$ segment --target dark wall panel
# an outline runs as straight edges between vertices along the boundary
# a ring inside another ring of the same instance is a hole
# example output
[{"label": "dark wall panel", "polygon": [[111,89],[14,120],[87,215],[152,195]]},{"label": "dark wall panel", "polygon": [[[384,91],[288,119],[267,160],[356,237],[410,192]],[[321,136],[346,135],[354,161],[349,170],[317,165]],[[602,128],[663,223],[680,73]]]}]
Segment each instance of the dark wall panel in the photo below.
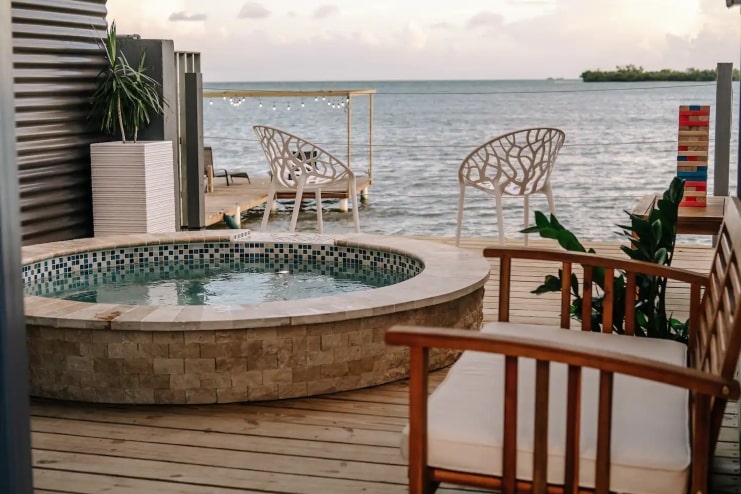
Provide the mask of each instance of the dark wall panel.
[{"label": "dark wall panel", "polygon": [[106,0],[28,0],[11,2],[12,10],[14,85],[16,108],[16,134],[21,200],[21,213],[23,244],[30,244],[92,236],[89,144],[101,139],[97,131],[86,123],[88,100],[94,89],[94,80],[104,61],[97,38],[106,28]]}]

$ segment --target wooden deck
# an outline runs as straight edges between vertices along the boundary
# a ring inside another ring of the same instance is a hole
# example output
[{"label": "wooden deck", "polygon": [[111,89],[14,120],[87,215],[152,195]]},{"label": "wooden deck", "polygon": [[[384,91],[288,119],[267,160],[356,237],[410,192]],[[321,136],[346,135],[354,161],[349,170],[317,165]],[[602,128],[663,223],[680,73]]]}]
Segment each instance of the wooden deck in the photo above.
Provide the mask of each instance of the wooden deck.
[{"label": "wooden deck", "polygon": [[[252,177],[250,182],[243,178],[235,178],[228,187],[223,177],[216,177],[214,184],[214,191],[209,193],[205,194],[205,225],[210,226],[224,221],[224,214],[233,216],[237,210],[244,211],[266,204],[269,181],[268,177]],[[340,184],[322,190],[322,199],[349,199],[348,186]],[[360,195],[361,191],[367,190],[371,184],[371,180],[366,176],[361,176],[356,178],[356,192]],[[278,199],[292,199],[296,197],[294,192],[284,188],[277,191]],[[313,193],[303,195],[306,200],[314,200]]]},{"label": "wooden deck", "polygon": [[[34,479],[37,493],[122,493],[206,493],[215,494],[264,492],[275,493],[406,493],[406,468],[399,452],[400,432],[406,422],[408,398],[405,381],[372,388],[311,398],[259,403],[203,406],[105,406],[35,400],[32,406]],[[513,269],[512,320],[527,322],[558,322],[558,303],[556,297],[540,296],[535,307],[524,300],[536,297],[528,293],[553,269],[535,263]],[[741,493],[738,441],[738,403],[729,406],[713,466],[714,484],[711,494]],[[706,272],[711,255],[710,249],[699,247],[679,247],[674,265]],[[492,277],[485,290],[485,320],[496,319],[497,268],[493,264]],[[621,255],[615,245],[593,245],[599,253]],[[687,296],[680,287],[674,287],[671,303],[677,305]],[[495,243],[483,240],[467,240],[464,246],[479,251],[483,245]],[[483,492],[475,489],[445,488],[440,493]],[[444,378],[445,370],[432,374],[432,388]],[[452,244],[452,239],[438,239]]]}]

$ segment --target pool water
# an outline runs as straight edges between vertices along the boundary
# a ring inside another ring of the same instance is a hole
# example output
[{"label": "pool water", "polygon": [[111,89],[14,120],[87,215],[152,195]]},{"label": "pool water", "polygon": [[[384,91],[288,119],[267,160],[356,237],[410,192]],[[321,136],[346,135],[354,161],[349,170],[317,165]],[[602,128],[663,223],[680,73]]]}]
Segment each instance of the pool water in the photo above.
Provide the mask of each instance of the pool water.
[{"label": "pool water", "polygon": [[410,275],[356,264],[331,265],[306,263],[247,263],[236,262],[208,264],[181,263],[141,266],[135,265],[114,270],[100,271],[89,270],[72,273],[54,280],[27,286],[26,294],[92,303],[110,303],[132,305],[237,305],[311,298],[371,289],[391,285],[408,279]]}]

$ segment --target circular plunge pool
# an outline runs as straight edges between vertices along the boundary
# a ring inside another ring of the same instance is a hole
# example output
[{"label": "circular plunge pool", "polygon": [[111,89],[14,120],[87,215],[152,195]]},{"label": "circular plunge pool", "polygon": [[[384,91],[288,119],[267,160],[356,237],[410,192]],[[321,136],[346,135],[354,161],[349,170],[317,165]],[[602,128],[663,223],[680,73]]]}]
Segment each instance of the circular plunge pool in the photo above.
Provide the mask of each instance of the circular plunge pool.
[{"label": "circular plunge pool", "polygon": [[[478,329],[482,321],[483,287],[489,275],[489,264],[478,255],[438,243],[370,235],[320,235],[211,231],[101,237],[23,247],[23,274],[32,395],[44,397],[110,403],[211,403],[301,397],[380,384],[407,376],[409,358],[406,348],[385,346],[384,331],[393,324],[416,324]],[[260,280],[226,283],[224,273],[238,277],[250,270],[267,279],[263,292],[272,292],[273,301],[255,297]],[[439,368],[454,361],[455,352],[440,350],[431,353],[430,369]],[[290,276],[310,273],[315,285],[305,290]],[[330,292],[349,279],[354,281],[348,291]],[[191,283],[205,272],[216,275],[214,280]],[[122,285],[127,298],[118,298],[121,290],[109,282],[125,280]],[[142,277],[155,278],[153,283],[139,284]]]}]

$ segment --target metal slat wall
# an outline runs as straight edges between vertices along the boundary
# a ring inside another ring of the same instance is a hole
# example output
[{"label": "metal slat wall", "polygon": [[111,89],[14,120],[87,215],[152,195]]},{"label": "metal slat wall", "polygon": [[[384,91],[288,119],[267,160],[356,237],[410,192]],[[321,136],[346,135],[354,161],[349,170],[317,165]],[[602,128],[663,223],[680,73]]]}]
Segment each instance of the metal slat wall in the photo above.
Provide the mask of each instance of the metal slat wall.
[{"label": "metal slat wall", "polygon": [[106,28],[106,0],[28,0],[11,2],[12,12],[14,87],[16,110],[16,131],[23,244],[31,244],[91,236],[92,232],[89,143],[101,140],[100,135],[86,123],[88,100],[95,87],[94,80],[104,61],[98,42],[99,36]]}]

